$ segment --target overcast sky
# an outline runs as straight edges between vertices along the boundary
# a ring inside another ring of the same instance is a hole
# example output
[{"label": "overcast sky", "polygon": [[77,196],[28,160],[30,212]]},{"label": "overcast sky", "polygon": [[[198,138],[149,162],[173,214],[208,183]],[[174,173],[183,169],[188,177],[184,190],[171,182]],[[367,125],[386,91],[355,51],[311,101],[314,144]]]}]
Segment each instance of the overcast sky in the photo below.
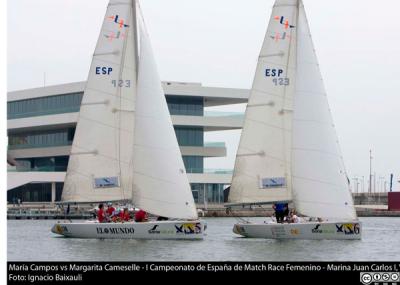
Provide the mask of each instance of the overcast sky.
[{"label": "overcast sky", "polygon": [[[395,173],[396,180],[400,180],[400,23],[399,18],[400,0],[338,0],[332,1],[304,0],[306,11],[347,169],[351,177],[364,175],[367,179],[369,171],[369,148],[373,150],[373,169],[377,174],[377,184],[380,176],[388,178],[390,173]],[[251,88],[253,78],[259,52],[273,4],[273,0],[142,0],[141,4],[162,80],[200,82],[205,86]],[[8,91],[43,86],[43,73],[46,72],[46,85],[86,80],[90,63],[108,0],[13,0],[8,2]],[[228,158],[207,159],[206,168],[232,168],[240,131],[235,131],[206,134],[206,141],[227,141]],[[222,109],[229,111],[244,110],[244,106],[230,106]],[[400,184],[396,183],[397,190]]]}]

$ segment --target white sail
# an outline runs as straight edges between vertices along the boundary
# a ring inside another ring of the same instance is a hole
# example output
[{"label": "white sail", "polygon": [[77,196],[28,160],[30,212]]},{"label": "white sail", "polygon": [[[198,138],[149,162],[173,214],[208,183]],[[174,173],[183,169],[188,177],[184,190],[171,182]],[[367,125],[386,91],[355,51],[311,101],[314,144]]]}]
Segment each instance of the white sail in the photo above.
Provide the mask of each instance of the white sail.
[{"label": "white sail", "polygon": [[133,201],[136,206],[154,214],[167,217],[186,219],[197,219],[197,213],[187,176],[167,105],[157,70],[148,36],[142,21],[140,21],[140,49],[135,120],[134,151],[133,156],[134,178]]},{"label": "white sail", "polygon": [[133,179],[132,162],[134,119],[134,99],[136,91],[135,48],[133,31],[135,18],[131,0],[111,0],[108,6],[91,64],[90,70],[83,97],[70,156],[62,197],[62,201],[87,202],[131,199]]},{"label": "white sail", "polygon": [[311,37],[303,5],[300,0],[297,34],[297,57],[296,90],[294,102],[292,156],[293,197],[295,205],[298,211],[305,215],[315,217],[352,219],[356,217],[347,177],[326,95]]},{"label": "white sail", "polygon": [[295,81],[296,55],[296,36],[297,0],[282,0],[275,3],[261,51],[259,57],[256,71],[245,115],[244,124],[236,158],[234,172],[228,202],[233,204],[238,203],[262,203],[287,200],[291,200],[291,192],[290,153],[292,110]]}]

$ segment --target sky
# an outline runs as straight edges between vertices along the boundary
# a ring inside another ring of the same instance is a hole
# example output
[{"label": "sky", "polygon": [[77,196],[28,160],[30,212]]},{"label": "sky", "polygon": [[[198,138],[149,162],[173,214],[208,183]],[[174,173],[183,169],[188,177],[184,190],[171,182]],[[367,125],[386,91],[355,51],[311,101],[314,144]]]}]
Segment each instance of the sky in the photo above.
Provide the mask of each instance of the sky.
[{"label": "sky", "polygon": [[[400,179],[400,23],[398,16],[400,0],[337,0],[333,1],[303,0],[335,124],[349,177],[365,177],[365,185],[369,174],[369,149],[373,151],[372,168],[376,175],[376,181],[388,179],[390,173],[394,173],[396,181]],[[205,86],[240,88],[251,88],[258,56],[265,33],[273,4],[273,0],[141,0],[141,5],[155,55],[161,79],[165,81],[201,82]],[[7,2],[7,91],[86,80],[91,60],[108,0],[13,0]],[[205,134],[205,141],[226,141],[228,157],[206,159],[206,168],[233,168],[240,131],[225,131],[217,133],[213,132]],[[244,111],[245,104],[217,108],[226,111]],[[400,183],[395,182],[395,189],[400,190]]]}]

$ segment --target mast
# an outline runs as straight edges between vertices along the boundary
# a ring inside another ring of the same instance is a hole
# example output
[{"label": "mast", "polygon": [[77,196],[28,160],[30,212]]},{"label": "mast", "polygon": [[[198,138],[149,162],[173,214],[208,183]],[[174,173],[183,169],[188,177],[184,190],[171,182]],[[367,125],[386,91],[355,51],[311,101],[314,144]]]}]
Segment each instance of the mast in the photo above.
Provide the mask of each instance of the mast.
[{"label": "mast", "polygon": [[138,33],[137,18],[138,20],[137,14],[137,10],[136,5],[137,5],[136,1],[138,0],[132,0],[132,12],[133,16],[132,21],[133,37],[134,45],[134,52],[136,76],[136,82],[135,87],[137,84],[138,69],[139,57],[139,48]]}]

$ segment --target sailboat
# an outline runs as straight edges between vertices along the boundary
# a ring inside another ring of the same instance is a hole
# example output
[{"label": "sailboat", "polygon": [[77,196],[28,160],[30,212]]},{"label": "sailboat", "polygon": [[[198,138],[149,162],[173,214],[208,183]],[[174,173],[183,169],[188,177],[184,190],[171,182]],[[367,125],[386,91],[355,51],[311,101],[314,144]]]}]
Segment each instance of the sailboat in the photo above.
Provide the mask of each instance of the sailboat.
[{"label": "sailboat", "polygon": [[302,223],[276,223],[272,222],[254,223],[243,221],[235,223],[233,232],[245,237],[288,239],[361,239],[361,223],[357,218],[351,194],[350,187],[328,103],[302,0],[276,0],[259,57],[254,79],[246,111],[244,124],[237,153],[227,207],[262,205],[293,202],[295,209],[303,216]]},{"label": "sailboat", "polygon": [[62,203],[88,203],[117,201],[124,202],[130,201],[135,206],[153,215],[167,217],[167,221],[160,221],[113,223],[101,223],[92,221],[78,222],[58,222],[52,228],[52,232],[67,237],[90,238],[155,239],[203,239],[205,224],[198,216],[178,144],[155,63],[149,39],[139,5],[136,0],[111,0],[108,5],[93,57],[82,101],[70,155],[62,196]]}]

